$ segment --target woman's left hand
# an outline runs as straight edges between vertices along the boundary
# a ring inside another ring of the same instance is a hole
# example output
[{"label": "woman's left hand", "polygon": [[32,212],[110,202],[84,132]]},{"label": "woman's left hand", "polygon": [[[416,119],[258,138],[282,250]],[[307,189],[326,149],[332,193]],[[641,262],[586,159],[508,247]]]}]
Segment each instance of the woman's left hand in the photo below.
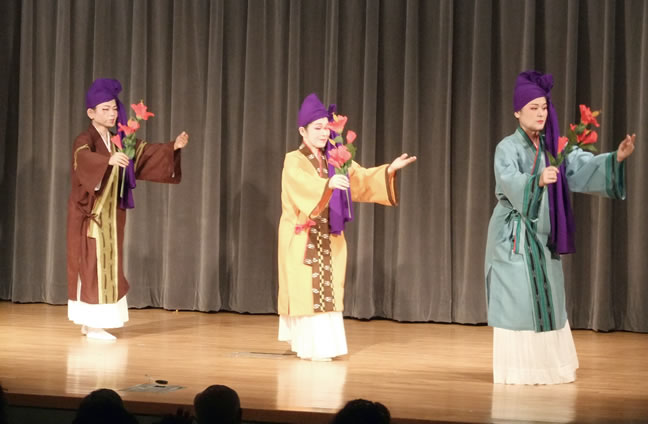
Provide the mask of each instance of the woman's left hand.
[{"label": "woman's left hand", "polygon": [[617,150],[617,161],[620,162],[624,161],[628,157],[633,153],[635,146],[636,133],[631,136],[626,134],[625,139],[621,142]]},{"label": "woman's left hand", "polygon": [[189,136],[184,130],[183,132],[178,135],[175,140],[174,145],[174,150],[177,150],[183,148],[188,144]]},{"label": "woman's left hand", "polygon": [[410,156],[409,157],[407,153],[403,153],[402,155],[398,157],[390,164],[388,168],[388,172],[390,175],[394,174],[397,170],[401,169],[416,161],[416,156]]}]

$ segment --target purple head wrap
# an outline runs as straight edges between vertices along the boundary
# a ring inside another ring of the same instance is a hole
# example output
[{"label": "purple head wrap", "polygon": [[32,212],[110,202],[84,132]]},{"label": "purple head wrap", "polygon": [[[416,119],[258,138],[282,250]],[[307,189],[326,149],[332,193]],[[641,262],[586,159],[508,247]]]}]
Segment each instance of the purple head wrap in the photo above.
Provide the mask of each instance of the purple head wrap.
[{"label": "purple head wrap", "polygon": [[[341,234],[344,230],[346,222],[353,221],[353,212],[350,188],[346,194],[343,190],[335,189],[329,202],[329,223],[332,234]],[[321,118],[327,117],[329,122],[333,121],[333,115],[336,110],[336,104],[331,104],[327,109],[319,99],[315,93],[310,93],[304,100],[298,114],[298,127],[305,127],[310,123]],[[331,149],[336,148],[332,142],[328,142],[325,148],[325,153],[328,160]],[[328,175],[335,175],[335,169],[329,162],[328,169]],[[334,139],[337,134],[331,130],[330,138]]]},{"label": "purple head wrap", "polygon": [[[126,109],[118,96],[122,89],[121,83],[117,79],[99,78],[94,81],[89,88],[86,97],[86,108],[93,108],[102,103],[115,100],[118,110],[118,116],[117,121],[123,125],[127,125],[128,119]],[[124,170],[123,174],[124,182],[124,189],[123,196],[120,197],[119,206],[124,209],[134,208],[134,201],[132,191],[135,187],[135,183],[134,164],[132,158],[127,166]],[[125,135],[122,131],[117,131],[123,141]]]},{"label": "purple head wrap", "polygon": [[321,118],[329,117],[329,112],[320,100],[315,93],[310,93],[304,100],[300,108],[298,115],[298,127],[306,127],[310,123]]},{"label": "purple head wrap", "polygon": [[[551,99],[551,92],[554,82],[552,75],[533,71],[526,71],[519,74],[516,80],[513,98],[513,107],[515,112],[519,111],[532,100],[539,97],[545,97],[548,105],[548,115],[545,130],[545,149],[555,157],[557,156],[558,140],[560,136],[559,126],[556,112]],[[572,212],[569,197],[569,189],[566,177],[565,163],[563,162],[560,167],[557,183],[548,185],[549,205],[551,224],[551,231],[548,243],[550,249],[554,252],[560,254],[566,254],[575,252],[573,237],[574,228]],[[550,165],[548,156],[545,155],[546,166]]]},{"label": "purple head wrap", "polygon": [[115,100],[118,108],[118,122],[123,125],[127,125],[127,115],[125,107],[120,100],[118,96],[122,89],[120,82],[115,79],[101,78],[95,80],[90,86],[86,95],[86,108],[94,108],[99,104],[113,100]]}]

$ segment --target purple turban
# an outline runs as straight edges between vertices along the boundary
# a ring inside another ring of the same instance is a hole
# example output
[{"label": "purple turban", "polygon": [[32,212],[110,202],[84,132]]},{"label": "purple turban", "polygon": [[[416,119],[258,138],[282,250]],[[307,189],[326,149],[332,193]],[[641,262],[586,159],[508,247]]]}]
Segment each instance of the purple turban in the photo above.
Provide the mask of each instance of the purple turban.
[{"label": "purple turban", "polygon": [[127,115],[125,107],[118,98],[119,93],[122,91],[122,87],[119,81],[115,79],[101,78],[95,80],[90,86],[86,95],[86,108],[95,108],[97,105],[115,99],[118,109],[118,122],[124,125],[127,125]]},{"label": "purple turban", "polygon": [[[350,189],[348,189],[348,196],[343,190],[335,189],[329,203],[329,223],[332,234],[341,234],[345,227],[346,222],[352,221],[353,217],[351,194]],[[328,110],[319,99],[315,93],[310,93],[304,100],[298,114],[298,127],[305,127],[310,123],[324,117],[328,118],[330,123],[333,119],[333,115],[336,110],[336,104],[330,104]],[[332,142],[327,142],[325,149],[326,157],[329,158],[331,149],[336,148]],[[335,175],[335,169],[329,162],[328,169],[328,175]],[[330,138],[334,139],[337,134],[331,130]]]},{"label": "purple turban", "polygon": [[327,117],[331,118],[327,109],[319,99],[315,93],[310,93],[304,100],[299,111],[298,118],[298,127],[306,127],[310,123],[321,118]]},{"label": "purple turban", "polygon": [[[557,156],[558,140],[560,136],[559,126],[556,112],[551,99],[551,92],[554,82],[552,74],[545,74],[535,71],[525,71],[518,75],[514,89],[513,102],[514,112],[518,112],[533,99],[540,97],[545,97],[548,105],[548,115],[544,133],[545,149],[555,157]],[[565,162],[560,165],[560,171],[557,182],[547,186],[549,198],[549,206],[551,222],[551,231],[548,246],[554,252],[560,254],[566,254],[575,252],[573,237],[574,228],[573,219],[569,196],[569,189],[566,177]],[[548,155],[544,155],[546,166],[550,166]]]}]

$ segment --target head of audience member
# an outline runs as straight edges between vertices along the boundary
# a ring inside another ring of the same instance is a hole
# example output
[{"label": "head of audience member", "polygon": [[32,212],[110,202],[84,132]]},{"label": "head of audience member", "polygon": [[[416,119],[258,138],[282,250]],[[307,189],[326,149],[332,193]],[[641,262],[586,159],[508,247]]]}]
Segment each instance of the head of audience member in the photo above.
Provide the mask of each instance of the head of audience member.
[{"label": "head of audience member", "polygon": [[112,390],[103,388],[94,391],[89,394],[81,401],[75,418],[72,424],[136,424],[137,422],[134,416],[127,411],[119,394]]},{"label": "head of audience member", "polygon": [[232,389],[223,385],[212,385],[196,395],[194,401],[195,417],[198,424],[241,424],[242,411],[238,394]]},{"label": "head of audience member", "polygon": [[389,424],[391,421],[391,417],[387,408],[382,404],[378,402],[374,402],[363,399],[357,399],[348,402],[335,416],[331,423],[334,424]]},{"label": "head of audience member", "polygon": [[0,383],[0,424],[8,424],[8,404],[5,393],[4,389]]}]

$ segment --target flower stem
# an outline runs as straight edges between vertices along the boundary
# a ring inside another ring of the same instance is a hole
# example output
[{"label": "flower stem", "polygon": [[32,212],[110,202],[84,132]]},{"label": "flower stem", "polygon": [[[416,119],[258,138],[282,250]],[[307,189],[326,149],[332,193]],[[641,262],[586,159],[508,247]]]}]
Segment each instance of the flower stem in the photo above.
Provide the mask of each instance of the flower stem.
[{"label": "flower stem", "polygon": [[122,175],[120,193],[120,198],[124,199],[123,198],[124,192],[124,188],[125,172],[126,168],[122,168]]},{"label": "flower stem", "polygon": [[349,191],[348,187],[345,191],[345,193],[347,198],[347,202],[348,216],[350,220],[352,218],[351,213],[351,205],[348,191]]}]

